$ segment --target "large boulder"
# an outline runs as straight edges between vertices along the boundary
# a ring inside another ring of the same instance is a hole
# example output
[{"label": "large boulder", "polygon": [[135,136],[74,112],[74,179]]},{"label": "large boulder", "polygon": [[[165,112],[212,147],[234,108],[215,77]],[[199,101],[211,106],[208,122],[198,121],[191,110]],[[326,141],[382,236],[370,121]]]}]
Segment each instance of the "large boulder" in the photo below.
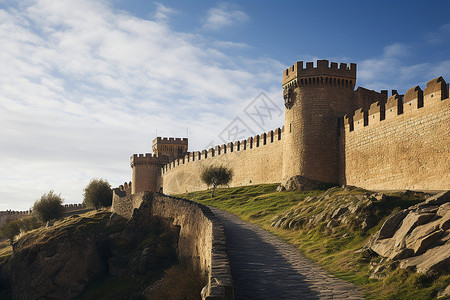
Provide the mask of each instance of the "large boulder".
[{"label": "large boulder", "polygon": [[386,221],[378,232],[374,235],[369,243],[369,248],[379,255],[393,261],[398,261],[400,268],[414,269],[422,273],[438,273],[447,272],[450,268],[450,190],[429,198],[425,201],[395,214]]},{"label": "large boulder", "polygon": [[277,189],[279,191],[283,190],[294,191],[305,191],[312,190],[321,189],[325,187],[329,187],[331,185],[325,183],[307,178],[303,176],[297,175],[299,176],[294,176],[287,179],[283,181]]}]

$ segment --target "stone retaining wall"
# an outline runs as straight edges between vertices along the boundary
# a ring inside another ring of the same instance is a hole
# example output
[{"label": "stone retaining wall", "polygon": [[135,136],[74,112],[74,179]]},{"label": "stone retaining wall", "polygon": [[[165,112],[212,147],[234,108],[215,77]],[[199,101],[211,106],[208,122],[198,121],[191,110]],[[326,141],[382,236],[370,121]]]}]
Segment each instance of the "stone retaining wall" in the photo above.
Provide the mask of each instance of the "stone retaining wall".
[{"label": "stone retaining wall", "polygon": [[112,207],[112,211],[127,218],[131,218],[134,209],[139,207],[143,201],[151,201],[151,211],[152,215],[168,218],[172,219],[174,225],[180,226],[180,234],[178,243],[180,260],[189,260],[203,272],[207,274],[208,279],[208,283],[202,291],[202,299],[234,299],[233,285],[229,263],[226,248],[226,241],[223,226],[208,207],[192,201],[149,192],[143,192],[124,197],[114,195]]}]

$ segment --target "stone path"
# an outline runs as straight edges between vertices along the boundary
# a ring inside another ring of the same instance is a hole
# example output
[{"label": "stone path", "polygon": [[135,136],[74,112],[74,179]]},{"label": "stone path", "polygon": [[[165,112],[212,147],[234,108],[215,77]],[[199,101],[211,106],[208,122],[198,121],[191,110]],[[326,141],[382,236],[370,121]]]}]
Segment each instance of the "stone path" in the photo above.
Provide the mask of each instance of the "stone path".
[{"label": "stone path", "polygon": [[210,207],[213,212],[223,223],[227,240],[227,247],[234,284],[235,299],[269,299],[273,300],[280,299],[363,299],[354,285],[333,277],[309,260],[293,246],[283,241],[276,236],[231,214],[216,208]]}]

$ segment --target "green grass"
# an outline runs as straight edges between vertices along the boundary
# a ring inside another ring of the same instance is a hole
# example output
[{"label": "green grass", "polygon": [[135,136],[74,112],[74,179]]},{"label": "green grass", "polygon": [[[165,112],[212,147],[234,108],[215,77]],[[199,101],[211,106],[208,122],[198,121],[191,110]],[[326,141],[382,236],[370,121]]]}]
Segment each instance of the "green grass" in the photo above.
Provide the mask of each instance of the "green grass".
[{"label": "green grass", "polygon": [[[305,197],[323,195],[325,190],[301,192],[286,191],[276,192],[277,184],[270,184],[231,188],[217,189],[215,197],[211,198],[210,191],[204,191],[182,194],[177,196],[222,209],[232,213],[247,221],[258,225],[267,230],[272,232],[295,246],[309,258],[317,262],[335,276],[359,285],[368,299],[434,299],[438,291],[450,283],[450,276],[434,277],[412,273],[404,270],[394,271],[383,280],[369,279],[370,272],[369,267],[370,261],[380,259],[357,250],[361,249],[391,213],[423,201],[423,197],[414,194],[396,193],[388,194],[386,200],[375,203],[371,210],[378,224],[364,231],[348,226],[341,226],[328,231],[324,222],[312,228],[302,226],[289,229],[275,228],[270,225],[274,217],[291,209],[304,209],[305,217],[326,209],[325,203],[304,203]],[[351,197],[360,194],[373,194],[363,189],[345,191],[334,187],[327,192],[336,201],[342,200],[342,196]]]}]

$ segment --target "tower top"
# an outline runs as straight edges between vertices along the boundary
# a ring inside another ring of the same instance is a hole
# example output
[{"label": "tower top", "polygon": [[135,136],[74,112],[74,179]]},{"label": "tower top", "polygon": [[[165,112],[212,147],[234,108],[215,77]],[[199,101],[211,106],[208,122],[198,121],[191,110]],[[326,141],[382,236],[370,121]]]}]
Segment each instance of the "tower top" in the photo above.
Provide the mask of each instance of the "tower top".
[{"label": "tower top", "polygon": [[352,79],[355,80],[356,78],[356,64],[351,62],[348,66],[346,63],[341,63],[339,64],[332,61],[330,65],[328,60],[317,60],[317,65],[315,68],[313,62],[306,62],[306,67],[303,66],[303,61],[296,62],[296,63],[287,69],[283,71],[283,85],[284,85],[298,78],[316,76],[329,76]]}]

